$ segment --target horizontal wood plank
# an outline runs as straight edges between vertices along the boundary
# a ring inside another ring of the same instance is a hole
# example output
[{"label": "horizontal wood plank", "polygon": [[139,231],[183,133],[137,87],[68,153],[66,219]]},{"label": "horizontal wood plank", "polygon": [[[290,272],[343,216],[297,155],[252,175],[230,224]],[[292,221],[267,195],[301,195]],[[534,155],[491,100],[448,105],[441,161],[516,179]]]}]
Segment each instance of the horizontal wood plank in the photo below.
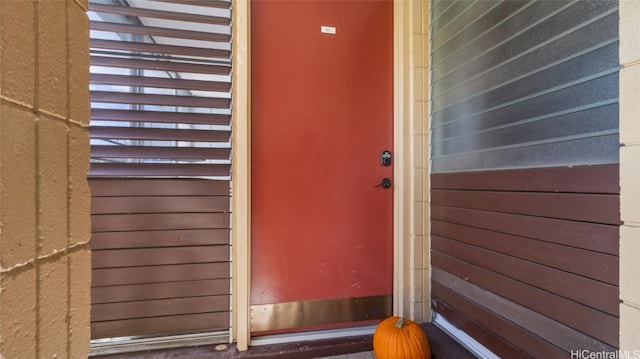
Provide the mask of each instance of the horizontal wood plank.
[{"label": "horizontal wood plank", "polygon": [[112,232],[107,232],[93,233],[90,242],[91,249],[93,250],[127,248],[146,248],[169,247],[215,245],[230,244],[230,229],[195,229],[193,230],[168,230],[146,231]]},{"label": "horizontal wood plank", "polygon": [[92,321],[96,322],[127,319],[134,319],[165,316],[229,311],[229,295],[221,295],[219,296],[189,297],[183,298],[178,297],[166,299],[99,304],[92,304]]},{"label": "horizontal wood plank", "polygon": [[596,352],[614,350],[614,347],[593,338],[580,331],[567,326],[524,306],[518,304],[458,277],[435,267],[432,272],[432,279],[453,290],[464,297],[523,328],[537,336],[568,352],[576,348]]},{"label": "horizontal wood plank", "polygon": [[431,203],[437,205],[517,214],[597,223],[619,225],[620,219],[619,199],[617,196],[593,194],[522,193],[508,192],[445,190],[431,190]]},{"label": "horizontal wood plank", "polygon": [[[92,162],[88,174],[91,191],[92,268],[91,299],[91,338],[136,337],[171,335],[228,330],[230,326],[231,273],[230,214],[231,134],[230,130],[231,54],[229,50],[231,17],[229,1],[211,0],[175,0],[175,5],[143,7],[121,3],[90,4],[90,10],[108,15],[101,20],[88,22],[92,31],[149,36],[156,38],[188,39],[185,44],[160,44],[164,41],[138,41],[131,36],[91,39],[91,84],[110,88],[90,90],[92,104],[98,104],[91,114]],[[131,68],[150,72],[203,74],[207,76],[124,76]],[[118,140],[157,141],[152,145],[118,146]],[[122,92],[114,87],[138,87],[165,91]],[[180,141],[190,143],[193,147],[172,148],[161,143]],[[151,111],[126,110],[127,104],[142,107],[152,105],[158,108]],[[199,24],[199,27],[162,25],[169,21]],[[120,15],[143,19],[141,21],[115,21]],[[178,124],[174,126],[138,126],[146,123]],[[220,109],[224,111],[201,111],[197,109]],[[163,19],[149,23],[144,19]],[[130,159],[150,159],[154,161],[138,161]],[[199,91],[199,97],[189,91]],[[181,8],[178,3],[189,5]]]},{"label": "horizontal wood plank", "polygon": [[[546,341],[533,335],[524,329],[461,296],[454,291],[437,282],[432,282],[432,289],[434,305],[435,310],[467,332],[502,358],[562,358],[567,356],[566,352]],[[506,343],[517,346],[520,350],[515,349]],[[526,354],[520,351],[525,350]]]},{"label": "horizontal wood plank", "polygon": [[226,278],[224,279],[202,280],[171,282],[144,284],[122,285],[99,287],[92,288],[91,293],[91,300],[92,304],[97,304],[136,301],[188,297],[230,295],[230,279]]},{"label": "horizontal wood plank", "polygon": [[131,231],[184,229],[229,228],[229,214],[221,213],[177,213],[173,214],[120,214],[92,215],[92,232]]},{"label": "horizontal wood plank", "polygon": [[432,252],[438,252],[478,266],[562,296],[614,315],[618,315],[619,308],[618,291],[617,285],[605,283],[545,266],[469,245],[439,237],[432,236]]},{"label": "horizontal wood plank", "polygon": [[542,192],[620,194],[619,181],[619,165],[607,165],[571,167],[543,168],[508,170],[431,174],[431,189],[439,189],[474,190],[491,191]]},{"label": "horizontal wood plank", "polygon": [[487,229],[498,232],[531,238],[583,249],[615,255],[619,254],[619,226],[556,219],[470,209],[431,205],[431,218],[446,222],[456,223],[468,226]]},{"label": "horizontal wood plank", "polygon": [[218,263],[190,264],[176,265],[154,266],[117,268],[92,269],[92,287],[135,284],[159,283],[173,281],[208,280],[209,279],[228,279],[230,276],[230,263],[226,262]]},{"label": "horizontal wood plank", "polygon": [[169,196],[119,197],[93,197],[91,204],[91,213],[95,215],[100,214],[140,214],[163,213],[225,213],[229,212],[230,200],[228,196],[206,196]]},{"label": "horizontal wood plank", "polygon": [[225,329],[229,328],[229,312],[217,312],[215,313],[204,313],[184,315],[137,319],[122,320],[91,323],[91,339],[129,336],[171,334],[211,331],[218,329]]},{"label": "horizontal wood plank", "polygon": [[103,250],[94,250],[92,253],[92,269],[104,268],[127,267],[154,266],[164,265],[206,263],[225,262],[230,262],[230,250],[228,245],[220,245],[216,246],[171,247],[144,249],[125,249]]},{"label": "horizontal wood plank", "polygon": [[104,179],[90,178],[88,182],[90,186],[92,197],[111,196],[205,196],[226,195],[230,195],[230,181],[224,181],[197,179],[124,179],[120,178],[114,179]]},{"label": "horizontal wood plank", "polygon": [[446,255],[436,252],[432,252],[432,265],[476,285],[480,286],[507,299],[536,311],[550,318],[581,331],[611,345],[616,345],[618,339],[617,332],[619,321],[615,316],[577,303],[573,301],[510,278],[467,263]]},{"label": "horizontal wood plank", "polygon": [[577,350],[614,354],[619,346],[619,265],[620,187],[619,144],[617,2],[536,2],[498,1],[494,3],[456,0],[433,3],[432,64],[430,129],[429,224],[432,308],[503,358],[569,358]]},{"label": "horizontal wood plank", "polygon": [[434,235],[458,241],[470,245],[555,268],[568,272],[611,283],[617,283],[619,274],[617,256],[589,251],[555,244],[519,236],[512,235],[451,223],[433,220],[431,230]]}]

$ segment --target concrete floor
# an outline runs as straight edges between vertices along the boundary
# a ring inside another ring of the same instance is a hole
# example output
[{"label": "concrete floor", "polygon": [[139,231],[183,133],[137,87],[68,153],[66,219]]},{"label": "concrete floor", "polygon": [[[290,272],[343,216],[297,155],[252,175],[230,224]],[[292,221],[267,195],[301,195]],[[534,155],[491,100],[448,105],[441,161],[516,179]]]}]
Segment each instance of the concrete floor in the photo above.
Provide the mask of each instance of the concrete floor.
[{"label": "concrete floor", "polygon": [[[355,337],[318,341],[280,344],[252,347],[247,351],[239,353],[233,344],[226,349],[221,351],[216,351],[213,346],[147,351],[90,357],[94,359],[224,359],[361,359],[376,359],[372,351],[372,336]],[[426,322],[422,326],[428,338],[432,354],[432,359],[475,359],[475,357],[446,334],[432,324]]]},{"label": "concrete floor", "polygon": [[374,353],[370,351],[370,352],[353,353],[349,354],[340,355],[324,357],[317,359],[375,359],[375,357]]}]

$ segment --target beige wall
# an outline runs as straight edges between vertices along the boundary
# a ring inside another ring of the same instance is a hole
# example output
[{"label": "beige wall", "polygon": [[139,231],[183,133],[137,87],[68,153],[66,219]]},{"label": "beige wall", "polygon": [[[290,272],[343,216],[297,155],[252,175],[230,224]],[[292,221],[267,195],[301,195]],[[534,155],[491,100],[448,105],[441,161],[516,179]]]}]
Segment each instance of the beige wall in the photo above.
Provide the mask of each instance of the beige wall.
[{"label": "beige wall", "polygon": [[429,173],[428,169],[429,157],[428,93],[429,81],[428,57],[429,0],[398,0],[396,6],[398,25],[396,43],[398,53],[396,66],[397,90],[396,104],[399,117],[396,139],[400,147],[396,152],[405,154],[399,168],[396,178],[403,182],[398,195],[403,196],[404,207],[400,209],[400,245],[399,252],[404,254],[398,264],[404,266],[401,288],[403,303],[398,313],[419,322],[430,321],[429,225]]},{"label": "beige wall", "polygon": [[620,343],[621,349],[634,350],[640,350],[640,116],[640,1],[634,0],[620,0],[620,61],[622,68],[620,74],[620,140],[622,145],[620,155],[621,213],[623,224],[620,231]]},{"label": "beige wall", "polygon": [[89,211],[89,191],[86,179],[89,151],[87,126],[89,119],[88,72],[88,23],[85,12],[86,2],[62,1],[0,0],[0,241],[0,353],[6,358],[86,358],[89,350],[90,256],[88,242],[90,234]]},{"label": "beige wall", "polygon": [[413,244],[412,272],[414,276],[415,290],[412,299],[412,316],[419,322],[430,321],[430,269],[429,215],[429,172],[428,168],[429,160],[429,125],[427,120],[429,112],[428,102],[429,84],[428,54],[429,2],[425,0],[413,0],[410,4],[411,8],[410,57],[410,111],[409,115],[411,130],[410,145],[412,149],[410,157],[412,164],[413,174],[411,182],[413,218],[412,232]]}]

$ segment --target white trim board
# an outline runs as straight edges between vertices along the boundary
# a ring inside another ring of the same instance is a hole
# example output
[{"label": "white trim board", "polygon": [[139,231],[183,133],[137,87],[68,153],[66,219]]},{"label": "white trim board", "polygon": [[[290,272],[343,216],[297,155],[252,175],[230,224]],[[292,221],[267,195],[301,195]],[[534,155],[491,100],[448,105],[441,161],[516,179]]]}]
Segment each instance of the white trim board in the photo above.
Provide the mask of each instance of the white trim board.
[{"label": "white trim board", "polygon": [[322,340],[338,338],[343,338],[359,336],[372,335],[377,327],[376,325],[364,326],[347,328],[322,330],[284,334],[278,334],[251,338],[251,345],[254,346],[269,345],[287,343],[307,341]]},{"label": "white trim board", "polygon": [[500,359],[500,357],[496,355],[487,348],[451,323],[438,313],[434,312],[433,321],[432,319],[433,324],[439,328],[462,346],[480,359]]},{"label": "white trim board", "polygon": [[96,339],[91,341],[90,356],[104,355],[143,351],[161,349],[171,349],[194,346],[199,346],[224,343],[227,344],[230,342],[229,331],[214,332],[180,335],[149,337],[145,338],[127,337],[118,338]]}]

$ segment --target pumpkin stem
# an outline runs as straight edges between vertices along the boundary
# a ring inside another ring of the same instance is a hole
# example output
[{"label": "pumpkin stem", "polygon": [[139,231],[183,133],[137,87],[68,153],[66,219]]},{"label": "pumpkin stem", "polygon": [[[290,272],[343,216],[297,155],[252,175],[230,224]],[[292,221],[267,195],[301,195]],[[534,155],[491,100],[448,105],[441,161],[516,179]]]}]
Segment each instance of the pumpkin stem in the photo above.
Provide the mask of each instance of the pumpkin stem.
[{"label": "pumpkin stem", "polygon": [[405,318],[401,317],[400,316],[396,322],[395,321],[395,326],[398,328],[403,329],[401,328],[405,327],[406,322]]}]

